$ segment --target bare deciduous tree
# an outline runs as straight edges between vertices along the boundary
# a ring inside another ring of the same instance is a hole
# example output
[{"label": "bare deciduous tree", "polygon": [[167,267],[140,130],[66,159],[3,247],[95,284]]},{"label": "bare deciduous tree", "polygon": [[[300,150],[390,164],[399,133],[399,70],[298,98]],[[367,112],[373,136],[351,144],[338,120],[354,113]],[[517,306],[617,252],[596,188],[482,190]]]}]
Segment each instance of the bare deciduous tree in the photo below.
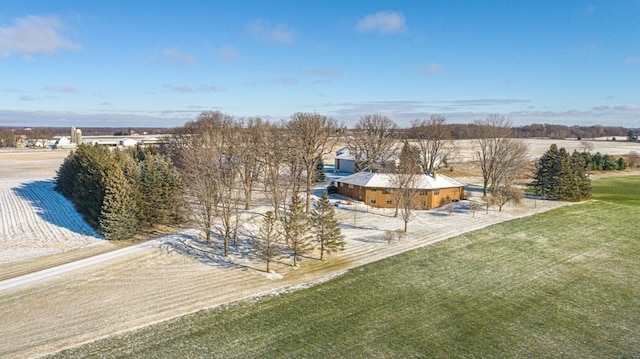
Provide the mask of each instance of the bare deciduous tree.
[{"label": "bare deciduous tree", "polygon": [[522,190],[510,184],[504,184],[506,185],[501,185],[493,190],[491,197],[491,202],[497,205],[500,212],[504,205],[510,201],[517,205],[521,203],[522,199],[524,198],[524,194]]},{"label": "bare deciduous tree", "polygon": [[[272,124],[267,124],[261,132],[259,140],[259,148],[257,160],[263,169],[262,174],[262,179],[266,195],[269,199],[273,207],[276,218],[280,218],[280,208],[286,198],[286,191],[289,187],[285,185],[286,178],[283,173],[285,171],[286,159],[292,160],[288,156],[289,149],[285,131],[279,126]],[[291,181],[295,187],[295,180],[291,179]]]},{"label": "bare deciduous tree", "polygon": [[509,183],[524,167],[528,150],[526,144],[511,138],[512,132],[511,123],[503,117],[496,114],[484,120],[479,120],[475,121],[476,133],[474,144],[474,149],[476,156],[483,178],[483,195],[486,196],[489,190],[495,189],[502,185]]},{"label": "bare deciduous tree", "polygon": [[260,134],[263,130],[265,126],[263,122],[260,118],[250,118],[245,121],[243,120],[239,122],[239,140],[237,154],[238,165],[236,167],[240,181],[244,190],[245,210],[250,209],[252,200],[253,189],[259,175],[260,169],[258,158],[260,139]]},{"label": "bare deciduous tree", "polygon": [[295,113],[290,121],[285,124],[292,141],[290,145],[297,153],[301,162],[304,167],[306,176],[306,203],[305,210],[308,214],[311,205],[310,198],[313,183],[315,176],[315,170],[318,159],[331,150],[336,139],[331,137],[336,130],[337,126],[334,120],[316,113]]},{"label": "bare deciduous tree", "polygon": [[371,171],[379,169],[392,157],[394,151],[395,145],[394,135],[397,130],[397,124],[386,116],[376,115],[366,115],[361,118],[350,132],[346,139],[348,145],[355,159],[356,165],[356,171]]},{"label": "bare deciduous tree", "polygon": [[196,208],[193,212],[197,221],[201,224],[207,243],[211,244],[211,232],[219,197],[219,189],[217,179],[217,165],[214,160],[217,155],[218,128],[220,122],[224,115],[219,112],[203,112],[196,121],[189,121],[182,127],[173,129],[170,141],[170,147],[174,162],[182,174],[188,193],[193,200]]},{"label": "bare deciduous tree", "polygon": [[407,233],[408,222],[412,220],[415,216],[415,211],[419,205],[419,190],[418,190],[421,174],[415,173],[396,173],[391,175],[391,182],[396,202],[396,217],[399,209],[400,215],[404,223],[404,232]]},{"label": "bare deciduous tree", "polygon": [[412,122],[410,130],[412,135],[416,138],[416,142],[420,151],[420,158],[422,169],[425,174],[430,174],[446,163],[455,153],[455,147],[450,139],[450,132],[445,123],[445,117],[438,115],[434,115],[429,119],[419,119]]}]

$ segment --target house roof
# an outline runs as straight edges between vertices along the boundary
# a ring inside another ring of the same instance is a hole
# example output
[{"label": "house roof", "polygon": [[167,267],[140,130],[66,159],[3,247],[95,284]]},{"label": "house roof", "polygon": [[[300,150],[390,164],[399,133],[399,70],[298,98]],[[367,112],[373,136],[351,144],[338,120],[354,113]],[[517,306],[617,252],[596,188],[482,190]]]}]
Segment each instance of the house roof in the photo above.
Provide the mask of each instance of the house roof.
[{"label": "house roof", "polygon": [[[369,188],[394,188],[394,176],[396,175],[391,174],[364,172],[360,172],[335,180],[338,182]],[[439,174],[434,177],[430,175],[421,175],[417,175],[416,184],[415,189],[435,189],[459,187],[464,187],[464,184],[452,178]]]},{"label": "house roof", "polygon": [[343,155],[341,154],[346,154],[350,153],[350,150],[348,146],[346,146],[336,151],[336,156]]},{"label": "house roof", "polygon": [[350,160],[355,161],[355,156],[354,156],[347,152],[348,153],[343,153],[336,156],[335,155],[335,159],[344,160]]}]

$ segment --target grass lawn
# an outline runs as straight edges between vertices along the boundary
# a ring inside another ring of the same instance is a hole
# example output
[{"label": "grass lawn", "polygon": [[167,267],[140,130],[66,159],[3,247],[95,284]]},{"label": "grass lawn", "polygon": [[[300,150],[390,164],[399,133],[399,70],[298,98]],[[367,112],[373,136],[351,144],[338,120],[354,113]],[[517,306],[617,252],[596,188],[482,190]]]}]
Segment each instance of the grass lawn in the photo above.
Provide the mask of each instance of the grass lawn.
[{"label": "grass lawn", "polygon": [[496,357],[595,358],[640,356],[640,184],[640,176],[600,180],[592,183],[595,202],[570,206],[535,216],[504,223],[355,269],[338,278],[311,288],[204,311],[59,353],[59,357],[168,357],[271,358],[310,357],[333,358],[410,357],[479,358]]}]

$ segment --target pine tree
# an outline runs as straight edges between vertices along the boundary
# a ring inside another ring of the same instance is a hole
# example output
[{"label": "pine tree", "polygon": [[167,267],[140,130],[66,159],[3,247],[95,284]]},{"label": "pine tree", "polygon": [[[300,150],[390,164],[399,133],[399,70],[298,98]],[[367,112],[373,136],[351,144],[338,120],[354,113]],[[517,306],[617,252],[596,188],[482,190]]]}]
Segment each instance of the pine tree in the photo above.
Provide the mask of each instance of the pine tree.
[{"label": "pine tree", "polygon": [[583,158],[575,150],[570,159],[570,165],[571,167],[570,172],[572,176],[573,180],[573,184],[576,189],[574,192],[574,196],[569,198],[571,200],[578,201],[588,199],[591,197],[591,181],[587,172],[587,166]]},{"label": "pine tree", "polygon": [[275,260],[281,257],[283,251],[281,245],[282,237],[277,227],[278,223],[272,211],[268,211],[258,234],[254,239],[252,251],[256,256],[266,262],[266,270],[268,274],[270,271],[270,263]]},{"label": "pine tree", "polygon": [[405,140],[401,149],[399,159],[399,163],[395,173],[402,174],[418,174],[422,173],[422,170],[420,160],[420,154],[418,149],[410,144]]},{"label": "pine tree", "polygon": [[76,149],[76,154],[78,162],[78,171],[74,179],[73,188],[70,200],[74,203],[75,207],[87,222],[94,228],[99,229],[101,212],[106,191],[106,182],[108,174],[116,167],[115,160],[111,153],[108,149],[94,145],[81,145]]},{"label": "pine tree", "polygon": [[324,253],[330,254],[344,249],[346,243],[344,235],[342,233],[335,215],[335,211],[329,200],[327,193],[325,191],[317,204],[313,212],[314,226],[316,238],[320,249],[320,260],[323,260]]},{"label": "pine tree", "polygon": [[136,207],[136,203],[132,195],[132,189],[120,168],[116,167],[110,174],[106,181],[106,191],[100,217],[100,230],[107,240],[121,240],[130,239],[136,233],[138,226],[138,221],[135,215],[137,211]]},{"label": "pine tree", "polygon": [[316,159],[315,183],[316,182],[321,182],[325,181],[326,178],[324,168],[324,163],[322,157],[320,157]]},{"label": "pine tree", "polygon": [[286,213],[284,225],[284,235],[287,246],[293,253],[293,266],[297,266],[297,260],[299,256],[304,255],[310,252],[314,249],[311,240],[314,237],[309,232],[310,223],[303,203],[298,195],[294,195],[291,200],[291,203],[289,209]]},{"label": "pine tree", "polygon": [[591,192],[591,184],[586,171],[587,167],[583,155],[576,151],[570,156],[563,147],[559,149],[554,143],[541,157],[536,165],[533,181],[527,185],[533,188],[535,193],[550,199],[577,201],[590,198]]},{"label": "pine tree", "polygon": [[143,197],[141,212],[141,221],[145,226],[150,227],[154,225],[166,225],[175,223],[179,214],[179,210],[178,206],[181,195],[181,185],[179,179],[170,163],[166,160],[159,156],[155,155],[146,154],[140,165],[140,184]]}]

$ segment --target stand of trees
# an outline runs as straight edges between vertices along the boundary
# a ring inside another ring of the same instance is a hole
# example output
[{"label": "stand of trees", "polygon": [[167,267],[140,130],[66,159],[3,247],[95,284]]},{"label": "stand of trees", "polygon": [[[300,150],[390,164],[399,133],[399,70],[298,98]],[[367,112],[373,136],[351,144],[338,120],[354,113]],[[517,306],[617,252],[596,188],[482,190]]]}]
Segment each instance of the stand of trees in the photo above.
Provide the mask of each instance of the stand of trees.
[{"label": "stand of trees", "polygon": [[103,147],[86,145],[80,145],[76,151],[71,152],[57,171],[55,189],[71,201],[85,220],[107,239],[119,240],[129,239],[139,231],[151,228],[156,225],[172,225],[181,222],[184,213],[182,183],[170,160],[150,150],[138,147],[125,151],[111,151]]},{"label": "stand of trees", "polygon": [[548,199],[576,201],[589,199],[591,195],[591,182],[588,176],[586,164],[581,154],[575,151],[570,155],[564,148],[559,148],[554,143],[541,157],[535,167],[534,178],[532,182],[528,184],[536,193]]},{"label": "stand of trees", "polygon": [[612,156],[607,154],[603,155],[598,152],[596,154],[592,154],[588,152],[583,152],[579,154],[583,157],[583,159],[588,170],[607,171],[621,170],[625,170],[628,166],[626,161],[621,157],[616,159]]},{"label": "stand of trees", "polygon": [[[286,245],[293,255],[294,267],[299,258],[313,249],[306,234],[311,233],[312,224],[308,217],[310,211],[313,183],[322,178],[322,157],[332,149],[339,129],[335,121],[315,113],[295,113],[290,120],[273,124],[257,119],[234,119],[230,116],[217,111],[202,113],[197,119],[173,130],[170,148],[171,154],[185,181],[187,192],[195,209],[194,216],[209,245],[212,231],[217,231],[224,244],[224,255],[228,257],[230,238],[236,246],[241,213],[251,208],[259,200],[261,205],[268,203],[272,208],[269,221],[276,221],[264,230],[282,232]],[[269,239],[278,238],[279,234],[269,235]],[[287,198],[291,198],[291,204],[287,207]],[[253,198],[254,191],[258,196],[257,200]]]}]

